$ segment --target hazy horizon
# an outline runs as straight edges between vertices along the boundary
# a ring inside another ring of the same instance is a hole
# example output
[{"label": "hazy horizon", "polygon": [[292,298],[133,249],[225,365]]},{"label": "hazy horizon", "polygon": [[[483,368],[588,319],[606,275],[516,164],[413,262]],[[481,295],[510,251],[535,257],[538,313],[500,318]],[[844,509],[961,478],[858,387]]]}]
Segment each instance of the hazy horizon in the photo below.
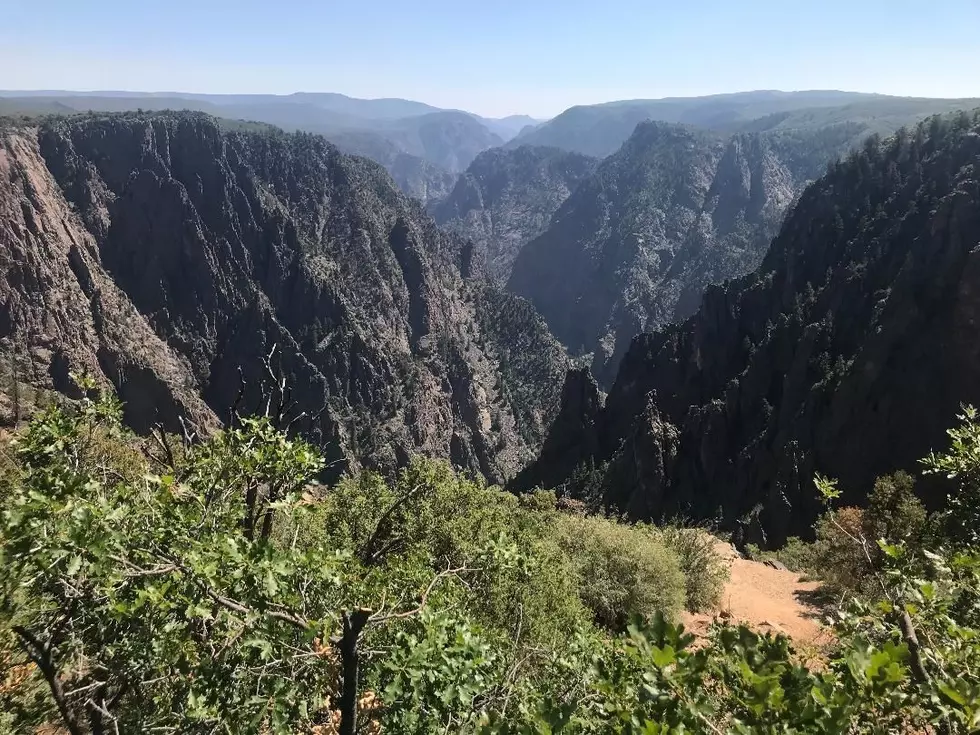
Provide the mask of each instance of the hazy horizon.
[{"label": "hazy horizon", "polygon": [[[15,97],[19,95],[40,97],[49,96],[111,97],[128,98],[160,98],[188,96],[229,97],[246,96],[287,98],[298,95],[321,94],[338,94],[350,98],[370,101],[387,100],[411,101],[439,107],[428,101],[401,96],[377,97],[358,97],[330,90],[297,90],[292,92],[274,93],[260,91],[248,92],[124,89],[0,89],[0,96]],[[827,93],[864,94],[899,98],[950,99],[933,95],[886,95],[880,92],[859,90],[803,89],[799,90],[756,89],[752,90],[739,90],[698,95],[644,98],[617,98],[578,102],[569,107],[607,104],[616,102],[649,101],[703,97],[721,97],[757,93],[771,93],[788,94],[829,92]],[[569,108],[565,108],[550,116],[537,116],[522,112],[517,112],[496,116],[484,115],[490,119],[500,119],[508,117],[532,117],[539,121],[551,119]],[[446,110],[456,110],[478,114],[460,107],[438,108]],[[961,98],[980,98],[976,95]]]},{"label": "hazy horizon", "polygon": [[362,99],[395,98],[416,100],[441,108],[460,109],[495,118],[518,114],[547,119],[569,107],[617,100],[699,96],[756,90],[853,90],[899,96],[947,98],[980,97],[980,50],[972,36],[980,25],[980,2],[949,0],[921,12],[921,4],[904,1],[850,3],[832,0],[818,6],[787,9],[784,3],[764,0],[745,7],[714,0],[677,7],[623,0],[598,5],[580,0],[544,0],[531,4],[503,1],[490,7],[434,0],[413,7],[393,0],[331,6],[306,0],[285,0],[274,8],[251,0],[173,1],[164,8],[104,0],[94,6],[54,0],[40,13],[35,3],[13,0],[0,31],[0,62],[6,73],[0,85],[14,90],[89,91],[167,91],[184,94],[281,94],[323,90]]}]

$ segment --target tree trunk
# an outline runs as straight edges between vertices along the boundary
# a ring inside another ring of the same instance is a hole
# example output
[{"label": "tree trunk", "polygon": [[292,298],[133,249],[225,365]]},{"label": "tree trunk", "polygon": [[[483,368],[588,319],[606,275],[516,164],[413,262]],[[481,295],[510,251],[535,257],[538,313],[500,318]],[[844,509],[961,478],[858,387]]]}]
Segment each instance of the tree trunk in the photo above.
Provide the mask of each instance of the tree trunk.
[{"label": "tree trunk", "polygon": [[370,616],[370,611],[361,609],[343,615],[343,634],[338,643],[341,658],[342,678],[342,690],[340,700],[341,721],[338,735],[356,735],[357,729],[359,674],[359,658],[358,645],[360,635]]}]

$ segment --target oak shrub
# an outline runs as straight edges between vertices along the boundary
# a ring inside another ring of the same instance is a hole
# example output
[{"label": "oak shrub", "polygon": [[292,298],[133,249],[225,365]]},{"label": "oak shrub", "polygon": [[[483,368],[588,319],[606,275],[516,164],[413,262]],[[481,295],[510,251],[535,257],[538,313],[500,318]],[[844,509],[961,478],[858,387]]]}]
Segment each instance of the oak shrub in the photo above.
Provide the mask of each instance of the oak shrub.
[{"label": "oak shrub", "polygon": [[[645,733],[658,732],[815,733],[917,731],[971,732],[980,728],[980,610],[980,557],[968,527],[925,548],[908,529],[922,521],[903,478],[882,485],[878,500],[899,522],[846,509],[830,510],[816,530],[824,565],[853,559],[856,543],[866,566],[852,573],[879,586],[856,585],[850,601],[835,611],[837,645],[815,670],[801,663],[787,639],[719,623],[699,645],[673,620],[684,606],[708,604],[718,581],[691,583],[690,570],[711,570],[712,560],[697,531],[628,526],[610,519],[560,513],[550,492],[517,497],[455,472],[444,463],[417,459],[395,479],[362,472],[327,489],[314,482],[323,461],[312,446],[278,431],[266,417],[245,418],[203,440],[175,446],[163,437],[154,446],[122,429],[118,404],[107,398],[45,409],[14,439],[9,470],[0,481],[0,659],[7,668],[0,686],[0,725],[13,733],[57,725],[73,734],[110,732],[215,733]],[[948,452],[928,458],[927,469],[952,475],[968,497],[980,476],[980,430],[968,413]],[[901,538],[867,541],[877,528],[903,530]],[[817,484],[832,498],[833,483]]]}]

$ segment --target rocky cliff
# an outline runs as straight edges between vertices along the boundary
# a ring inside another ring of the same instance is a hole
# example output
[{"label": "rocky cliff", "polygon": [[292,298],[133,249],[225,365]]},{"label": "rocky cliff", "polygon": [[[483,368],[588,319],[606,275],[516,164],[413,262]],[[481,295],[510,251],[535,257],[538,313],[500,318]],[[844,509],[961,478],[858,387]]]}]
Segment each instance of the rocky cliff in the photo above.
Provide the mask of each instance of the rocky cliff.
[{"label": "rocky cliff", "polygon": [[915,465],[930,449],[941,447],[960,403],[980,400],[980,113],[934,119],[884,142],[874,138],[806,190],[792,210],[756,272],[728,285],[709,287],[697,312],[682,324],[634,338],[603,407],[595,384],[578,372],[568,376],[563,407],[538,462],[523,475],[518,485],[561,486],[641,518],[680,514],[699,519],[719,517],[729,527],[747,528],[750,541],[778,543],[791,534],[805,534],[821,507],[812,480],[815,471],[842,479],[846,502],[858,502],[878,475]]},{"label": "rocky cliff", "polygon": [[[418,205],[401,195],[378,164],[346,155],[315,135],[223,131],[214,119],[196,112],[81,116],[0,127],[0,347],[28,362],[18,370],[37,385],[77,395],[73,373],[88,372],[115,389],[126,403],[126,420],[140,431],[158,422],[174,430],[183,418],[205,428],[227,418],[231,407],[258,408],[267,355],[288,380],[297,412],[306,413],[294,426],[325,447],[335,472],[362,463],[391,469],[415,452],[447,457],[498,482],[516,472],[533,454],[555,410],[565,355],[527,303],[467,281],[472,252],[461,240],[441,233]],[[529,347],[536,351],[534,370],[499,371],[498,366]],[[488,326],[487,312],[508,315]]]},{"label": "rocky cliff", "polygon": [[480,154],[460,177],[448,197],[436,203],[431,210],[436,222],[475,243],[474,255],[482,272],[495,282],[506,282],[515,258],[525,244],[546,229],[553,215],[582,179],[593,172],[598,162],[595,158],[551,148],[521,147],[514,150],[495,148]]},{"label": "rocky cliff", "polygon": [[555,334],[576,355],[592,354],[592,370],[602,386],[609,388],[620,360],[634,335],[688,317],[697,307],[705,286],[747,273],[758,266],[789,205],[807,182],[822,173],[827,162],[849,148],[856,129],[852,124],[835,125],[816,131],[741,134],[729,137],[676,125],[649,122],[640,124],[623,148],[600,164],[594,175],[583,181],[553,217],[550,228],[519,251],[507,288],[535,303]]}]

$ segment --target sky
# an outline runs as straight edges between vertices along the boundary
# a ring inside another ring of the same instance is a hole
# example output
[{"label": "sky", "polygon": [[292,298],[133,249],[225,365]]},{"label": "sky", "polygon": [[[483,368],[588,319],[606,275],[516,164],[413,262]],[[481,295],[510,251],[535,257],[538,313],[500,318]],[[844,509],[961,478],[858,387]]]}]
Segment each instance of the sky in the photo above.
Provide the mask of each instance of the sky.
[{"label": "sky", "polygon": [[623,99],[687,96],[758,89],[833,89],[931,97],[980,97],[980,0],[819,0],[674,0],[668,4],[654,0],[274,0],[4,0],[0,30],[0,89],[116,90],[245,93],[338,92],[358,97],[401,97],[496,117],[519,113],[548,118],[573,105]]}]

